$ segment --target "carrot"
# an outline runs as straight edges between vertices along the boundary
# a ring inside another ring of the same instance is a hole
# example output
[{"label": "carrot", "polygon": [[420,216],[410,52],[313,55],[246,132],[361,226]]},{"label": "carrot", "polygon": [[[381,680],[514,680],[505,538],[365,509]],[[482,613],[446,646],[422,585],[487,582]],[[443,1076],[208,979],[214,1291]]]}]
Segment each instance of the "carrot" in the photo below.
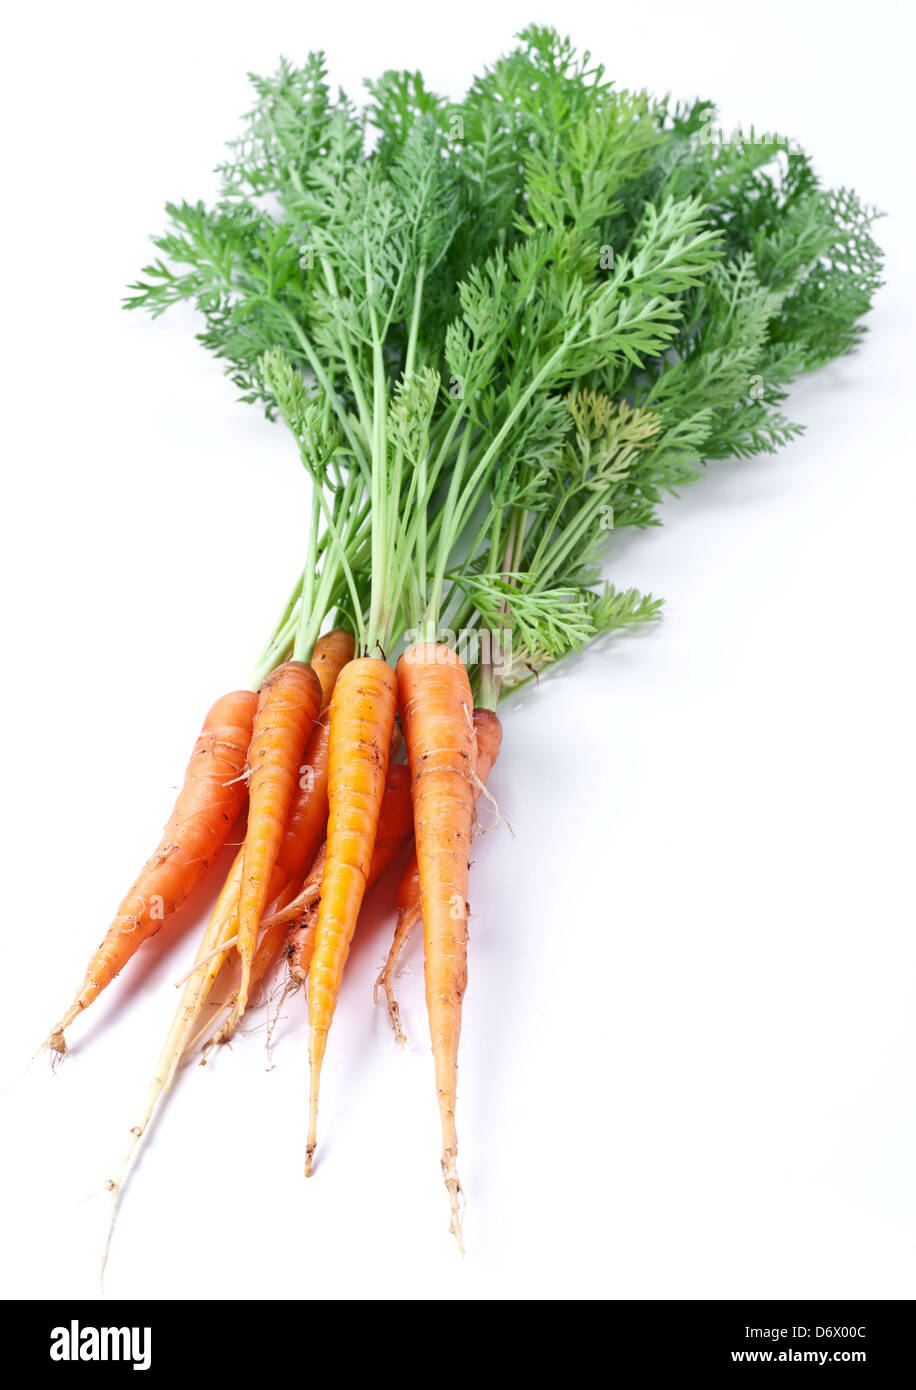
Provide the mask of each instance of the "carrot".
[{"label": "carrot", "polygon": [[[327,845],[322,843],[316,854],[309,872],[299,892],[280,904],[277,911],[261,921],[262,938],[252,965],[251,980],[252,985],[263,976],[282,940],[296,924],[301,925],[311,918],[313,938]],[[411,818],[407,767],[402,764],[389,765],[388,780],[380,814],[379,830],[367,884],[367,891],[402,849],[409,836]],[[284,847],[291,843],[299,825],[303,823],[310,808],[317,810],[317,790],[320,785],[325,814],[319,826],[322,831],[327,818],[327,768],[328,722],[318,720],[306,751],[307,782],[312,794],[301,798],[291,811],[284,839]],[[286,871],[294,860],[301,861],[301,842],[294,855],[282,849],[277,863]],[[298,978],[306,979],[307,963],[303,972],[292,971]],[[340,634],[347,639],[351,656],[353,641],[349,634]],[[308,842],[314,838],[314,830],[309,827]],[[216,1036],[214,1042],[225,1041],[226,1037]],[[392,748],[397,745],[393,737]]]},{"label": "carrot", "polygon": [[142,943],[157,933],[166,917],[177,910],[222,847],[244,803],[247,791],[243,775],[251,737],[257,697],[252,691],[237,691],[220,698],[209,711],[189,762],[181,790],[157,848],[123,900],[113,922],[89,964],[83,982],[71,1006],[52,1030],[46,1045],[60,1055],[66,1051],[65,1031],[119,973]]},{"label": "carrot", "polygon": [[[260,941],[252,965],[251,980],[252,988],[264,977],[284,942],[292,989],[296,989],[307,979],[314,946],[327,846],[323,843],[299,892],[284,902],[285,894],[281,896],[277,911],[262,920]],[[404,764],[390,764],[379,819],[379,826],[366,886],[367,894],[409,841],[412,825],[412,817],[408,767]],[[231,1016],[214,1034],[206,1048],[227,1042],[234,1032],[239,1020],[234,1008],[237,999],[234,994],[223,1007],[221,1013],[228,1011]]]},{"label": "carrot", "polygon": [[[260,939],[251,965],[250,986],[251,991],[262,980],[288,935],[290,921],[288,914],[291,910],[297,919],[308,913],[308,903],[317,903],[320,893],[320,882],[324,864],[325,848],[323,843],[303,886],[297,894],[292,883],[279,897],[277,911],[269,917],[262,919]],[[241,1020],[237,1009],[238,993],[236,989],[220,1009],[217,1019],[228,1013],[229,1017],[213,1034],[204,1047],[204,1052],[229,1041]]]},{"label": "carrot", "polygon": [[405,846],[412,832],[412,802],[410,792],[410,774],[408,766],[403,763],[389,765],[368,879],[368,887],[373,886]]},{"label": "carrot", "polygon": [[[277,857],[266,900],[268,904],[301,875],[306,865],[312,862],[325,830],[327,819],[327,763],[328,723],[325,715],[339,671],[353,656],[353,636],[339,629],[321,636],[316,643],[311,664],[318,677],[321,690],[321,711],[310,736]],[[239,882],[245,849],[237,856]]]},{"label": "carrot", "polygon": [[[191,1042],[198,1017],[237,939],[244,858],[244,849],[236,856],[213,910],[193,967],[185,983],[183,994],[164,1045],[138,1122],[131,1130],[130,1141],[116,1178],[108,1182],[112,1203],[103,1267],[119,1201],[132,1155],[148,1127],[160,1097],[170,1089],[176,1071]],[[320,760],[312,735],[306,750],[307,765],[312,775],[299,780],[269,887],[268,901],[282,892],[288,882],[297,876],[303,858],[316,833],[320,836],[326,816],[326,768],[322,777],[315,775],[315,766]],[[316,640],[312,662],[317,679],[322,709],[326,708],[340,671],[353,654],[353,638],[346,632],[335,630]],[[281,930],[273,944],[263,938],[253,961],[252,978],[260,979],[286,932]],[[318,813],[309,813],[309,804],[318,800]],[[238,1015],[234,1012],[227,1027],[234,1028]],[[252,719],[254,715],[256,699],[252,694]]]},{"label": "carrot", "polygon": [[342,671],[333,694],[330,709],[327,853],[310,975],[309,1020],[310,1110],[305,1172],[310,1174],[316,1142],[320,1073],[346,958],[367,884],[387,774],[389,752],[397,704],[397,682],[393,670],[381,659],[364,657],[351,662]]},{"label": "carrot", "polygon": [[[353,635],[341,630],[334,630],[318,638],[315,645],[311,664],[317,675],[321,689],[321,711],[309,739],[300,772],[266,898],[268,903],[281,894],[295,895],[291,887],[312,859],[324,833],[327,819],[327,761],[328,725],[325,713],[340,670],[353,657]],[[261,979],[285,936],[283,931],[273,939],[259,944],[251,966],[249,990]],[[223,963],[238,937],[238,895],[245,849],[239,853],[231,871],[236,877],[236,900],[230,907],[232,924],[224,939],[228,943],[223,953]],[[237,1008],[239,993],[236,989],[221,1011],[231,1010],[231,1017],[214,1042],[225,1041],[241,1018]],[[260,925],[266,930],[266,921]]]},{"label": "carrot", "polygon": [[462,1000],[467,980],[466,964],[468,864],[477,784],[476,767],[477,752],[470,684],[463,664],[455,652],[441,644],[421,643],[405,652],[398,663],[399,711],[411,768],[415,834],[424,927],[425,983],[442,1132],[442,1170],[451,1205],[450,1228],[462,1250],[456,1127],[457,1058]]},{"label": "carrot", "polygon": [[[410,836],[412,817],[409,790],[409,770],[405,764],[389,763],[386,785],[381,807],[375,843],[367,883],[366,892],[374,884],[404,846]],[[291,932],[299,927],[319,900],[326,856],[326,841],[321,847],[299,892],[285,907],[264,920],[262,926],[266,929],[275,925],[286,925]]]},{"label": "carrot", "polygon": [[[261,982],[283,946],[287,935],[287,929],[284,924],[263,927],[251,971],[251,990]],[[229,1042],[236,1030],[240,1021],[237,1009],[238,990],[235,990],[201,1032],[205,1032],[219,1023],[203,1047],[204,1054],[208,1053],[212,1048]],[[218,1022],[225,1017],[225,1022]]]},{"label": "carrot", "polygon": [[[148,1089],[141,1115],[131,1130],[128,1145],[116,1175],[104,1184],[112,1197],[102,1264],[103,1274],[115,1220],[131,1159],[149,1125],[160,1097],[170,1088],[176,1072],[194,1031],[196,1021],[231,949],[227,944],[235,928],[235,914],[241,878],[241,856],[237,856],[212,913],[197,954],[197,962],[184,985],[183,993]],[[225,949],[217,954],[217,948],[224,945]]]},{"label": "carrot", "polygon": [[[257,948],[252,961],[250,983],[250,993],[260,984],[277,958],[287,933],[285,925],[271,925],[269,919],[263,919]],[[216,1013],[200,1031],[199,1038],[209,1032],[209,1037],[202,1048],[203,1056],[201,1064],[205,1063],[207,1053],[214,1047],[229,1042],[241,1020],[237,1009],[238,995],[237,988],[218,1009]],[[278,908],[282,911],[296,894],[296,883],[291,881],[278,898]],[[290,992],[287,987],[283,994]],[[193,1040],[187,1046],[193,1046]]]},{"label": "carrot", "polygon": [[343,667],[354,658],[354,639],[351,633],[342,629],[334,629],[319,637],[315,643],[310,664],[318,679],[321,690],[321,710],[328,708],[335,684]]},{"label": "carrot", "polygon": [[[366,886],[367,894],[409,841],[412,828],[412,818],[409,770],[405,764],[390,764]],[[299,982],[306,979],[313,950],[324,867],[326,846],[322,848],[299,895],[282,911],[264,922],[265,931],[275,925],[286,925],[288,930],[287,955],[291,977]]]},{"label": "carrot", "polygon": [[[300,913],[294,925],[287,928],[286,951],[290,979],[297,987],[307,979],[313,955],[317,930],[320,901],[320,881],[313,902]],[[372,885],[371,880],[367,880],[367,893]]]},{"label": "carrot", "polygon": [[286,905],[264,920],[262,925],[265,930],[283,927],[288,935],[298,929],[310,914],[312,908],[316,908],[321,896],[321,885],[326,860],[327,844],[325,840],[319,848],[312,865],[299,891]]},{"label": "carrot", "polygon": [[422,920],[419,871],[415,850],[400,882],[397,897],[398,917],[394,935],[387,959],[375,982],[373,993],[374,1002],[378,1003],[379,989],[385,992],[387,1010],[396,1040],[403,1049],[407,1046],[407,1039],[401,1021],[399,1005],[394,992],[394,978],[408,940],[414,929]]},{"label": "carrot", "polygon": [[245,1013],[249,989],[251,970],[260,919],[268,900],[272,877],[283,839],[286,820],[294,798],[298,771],[321,704],[321,686],[312,668],[299,660],[286,662],[269,675],[260,692],[249,753],[249,810],[239,902],[238,950],[243,967],[237,1008],[240,1017]]},{"label": "carrot", "polygon": [[[400,881],[397,898],[398,922],[386,962],[376,981],[374,995],[377,1003],[379,989],[384,991],[390,1020],[397,1040],[403,1048],[406,1044],[406,1037],[401,1024],[399,1006],[394,993],[393,983],[403,950],[411,933],[421,918],[419,870],[415,851]],[[484,708],[474,708],[473,719],[477,740],[477,785],[475,791],[475,803],[485,787],[500,750],[502,735],[501,723],[494,711]]]},{"label": "carrot", "polygon": [[[307,979],[314,946],[327,844],[322,844],[302,888],[286,902],[286,894],[281,895],[277,912],[262,920],[260,941],[252,964],[251,982],[252,988],[264,977],[285,941],[284,955],[289,965],[290,985],[294,991]],[[379,826],[366,886],[367,894],[408,842],[411,832],[412,818],[408,768],[403,764],[389,765],[387,783],[379,819]],[[229,1011],[230,1017],[214,1034],[206,1049],[230,1041],[239,1020],[234,1007],[238,995],[232,995],[220,1012]]]},{"label": "carrot", "polygon": [[320,712],[307,744],[277,857],[277,875],[268,894],[268,904],[292,879],[298,879],[312,862],[325,834],[327,818],[328,721],[326,713],[340,670],[353,658],[354,640],[349,632],[334,630],[317,639],[310,664],[318,677],[321,690]]}]

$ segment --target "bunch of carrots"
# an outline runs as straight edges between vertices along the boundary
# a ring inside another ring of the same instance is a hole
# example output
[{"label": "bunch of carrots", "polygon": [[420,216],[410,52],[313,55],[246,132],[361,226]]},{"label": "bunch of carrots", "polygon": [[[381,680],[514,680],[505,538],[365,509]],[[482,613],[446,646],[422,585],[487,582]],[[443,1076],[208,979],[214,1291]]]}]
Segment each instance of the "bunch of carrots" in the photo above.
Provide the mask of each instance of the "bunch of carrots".
[{"label": "bunch of carrots", "polygon": [[[376,987],[403,1042],[394,984],[405,941],[422,924],[427,1008],[452,1232],[462,1242],[456,1106],[461,1007],[466,985],[470,842],[504,734],[497,708],[511,691],[604,634],[658,617],[658,601],[600,581],[607,542],[622,527],[653,525],[660,498],[693,480],[704,461],[772,451],[799,432],[779,411],[792,378],[854,348],[881,269],[869,211],[849,191],[823,191],[807,157],[778,138],[709,141],[709,102],[679,106],[613,87],[602,68],[553,31],[534,26],[454,104],[427,90],[419,73],[384,73],[362,110],[330,91],[322,54],[253,81],[257,101],[221,167],[217,202],[169,205],[170,227],[126,303],[156,313],[187,300],[202,314],[202,343],[221,358],[244,398],[286,424],[310,485],[304,510],[302,570],[245,688],[219,698],[207,714],[163,838],[128,892],[47,1046],[60,1057],[72,1025],[199,883],[247,806],[244,840],[214,906],[119,1174],[109,1183],[116,1207],[131,1156],[182,1062],[197,1046],[224,1043],[278,969],[287,968],[289,991],[307,985],[310,1089],[304,1171],[310,1174],[317,1145],[321,1074],[344,970],[366,892],[406,850],[394,940]],[[237,965],[238,985],[202,1025],[215,986]]]}]

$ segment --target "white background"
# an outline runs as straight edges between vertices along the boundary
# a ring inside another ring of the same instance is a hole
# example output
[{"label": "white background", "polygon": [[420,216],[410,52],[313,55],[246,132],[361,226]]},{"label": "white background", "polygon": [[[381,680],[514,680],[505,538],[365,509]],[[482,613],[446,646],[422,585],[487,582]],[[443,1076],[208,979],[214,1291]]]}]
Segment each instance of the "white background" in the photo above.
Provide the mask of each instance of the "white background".
[{"label": "white background", "polygon": [[665,505],[663,529],[618,538],[607,573],[668,598],[663,625],[588,654],[505,708],[505,747],[491,786],[512,823],[480,841],[472,878],[473,938],[461,1057],[459,1125],[468,1253],[462,1262],[449,1237],[418,955],[400,987],[413,1051],[399,1055],[369,992],[392,930],[390,900],[375,901],[354,945],[324,1073],[320,1168],[304,1182],[305,1024],[301,998],[290,1003],[267,1068],[262,1030],[178,1084],[126,1192],[105,1286],[109,1295],[406,1298],[912,1296],[916,1291],[916,933],[913,929],[913,246],[912,9],[904,4],[434,4],[162,3],[18,6],[3,46],[4,723],[3,1292],[10,1296],[94,1296],[106,1203],[96,1193],[119,1157],[159,1050],[213,889],[201,892],[74,1029],[72,1054],[53,1080],[44,1062],[19,1073],[71,995],[120,897],[158,837],[206,706],[244,679],[304,554],[305,481],[284,435],[247,406],[194,340],[190,313],[152,323],[118,308],[123,288],[144,263],[166,199],[211,195],[211,171],[248,100],[245,73],[322,46],[347,91],[388,66],[421,66],[432,86],[455,96],[531,17],[556,22],[603,60],[619,84],[718,100],[724,123],[785,131],[813,151],[824,182],[851,185],[886,211],[887,276],[863,350],[798,385],[789,407],[808,433],[776,457],[715,467],[684,499]]}]

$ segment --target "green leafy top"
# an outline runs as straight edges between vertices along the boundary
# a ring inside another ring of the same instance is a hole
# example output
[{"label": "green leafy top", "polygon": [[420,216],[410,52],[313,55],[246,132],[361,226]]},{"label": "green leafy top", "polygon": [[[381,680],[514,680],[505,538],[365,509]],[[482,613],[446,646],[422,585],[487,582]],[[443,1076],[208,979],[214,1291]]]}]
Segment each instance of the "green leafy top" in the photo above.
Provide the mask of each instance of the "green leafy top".
[{"label": "green leafy top", "polygon": [[[442,621],[508,626],[517,645],[510,684],[602,632],[656,615],[656,601],[598,586],[603,549],[615,529],[656,523],[659,501],[692,480],[705,460],[771,451],[799,432],[781,411],[792,379],[855,347],[882,269],[871,229],[876,214],[847,190],[823,190],[806,155],[777,137],[710,139],[710,103],[675,104],[613,87],[603,68],[550,28],[530,26],[515,49],[479,76],[459,104],[429,91],[420,73],[389,71],[370,84],[365,112],[330,91],[323,54],[252,80],[256,100],[223,165],[218,203],[168,205],[169,227],[127,302],[156,314],[185,299],[203,315],[202,343],[223,359],[244,397],[282,414],[316,489],[297,627],[303,642],[314,624],[304,605],[343,604],[365,650],[387,650],[404,626],[434,636]],[[480,687],[493,700],[500,684],[483,661]]]}]

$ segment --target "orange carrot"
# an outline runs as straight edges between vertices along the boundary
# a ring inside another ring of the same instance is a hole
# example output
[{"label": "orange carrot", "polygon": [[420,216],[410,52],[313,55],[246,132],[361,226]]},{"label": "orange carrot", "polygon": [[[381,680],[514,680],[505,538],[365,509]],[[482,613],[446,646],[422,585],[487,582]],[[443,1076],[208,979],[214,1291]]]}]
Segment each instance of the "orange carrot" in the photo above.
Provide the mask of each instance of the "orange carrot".
[{"label": "orange carrot", "polygon": [[[409,788],[409,771],[405,763],[389,763],[386,785],[381,807],[378,826],[366,891],[373,885],[405,845],[410,835],[412,824],[412,815]],[[321,885],[326,857],[326,841],[321,847],[299,892],[285,907],[264,920],[262,927],[284,924],[292,931],[298,927],[321,896]]]},{"label": "orange carrot", "polygon": [[[291,911],[297,920],[309,919],[312,924],[305,970],[301,978],[307,978],[308,963],[310,959],[326,850],[323,842],[298,894],[293,883],[279,896],[277,909],[271,916],[262,919],[258,946],[252,962],[250,984],[251,991],[261,982],[274,962],[289,956],[288,938],[290,931],[288,915]],[[213,1034],[203,1051],[227,1043],[233,1035],[240,1021],[237,1005],[238,993],[236,989],[219,1013],[228,1013],[226,1020]],[[290,978],[285,994],[299,988],[300,978]],[[277,957],[283,946],[282,957]],[[310,904],[315,905],[310,913]]]},{"label": "orange carrot", "polygon": [[289,810],[293,802],[300,765],[321,704],[321,686],[312,668],[301,661],[289,661],[274,670],[264,683],[259,696],[249,752],[249,810],[239,902],[238,950],[243,967],[237,1008],[240,1017],[244,1014],[248,998],[251,970],[260,919],[265,908]]},{"label": "orange carrot", "polygon": [[443,1141],[442,1170],[451,1205],[450,1229],[463,1250],[459,1201],[461,1190],[457,1169],[457,1133],[455,1117],[458,1049],[462,999],[466,985],[468,863],[477,785],[476,765],[477,755],[470,684],[463,663],[454,651],[439,644],[423,643],[407,650],[398,663],[399,710],[411,767],[415,833],[423,915],[426,995]]},{"label": "orange carrot", "polygon": [[[340,670],[352,658],[354,644],[352,635],[339,629],[320,637],[316,643],[311,664],[318,677],[321,690],[321,710],[308,741],[277,857],[266,900],[269,904],[294,880],[299,878],[307,865],[312,862],[325,831],[327,819],[327,764],[328,722],[325,714]],[[238,878],[240,882],[244,847],[237,857]],[[230,936],[237,935],[237,922]]]},{"label": "orange carrot", "polygon": [[369,873],[386,779],[390,746],[397,704],[396,676],[385,661],[364,656],[344,666],[335,688],[330,707],[327,856],[323,877],[315,944],[310,973],[309,1010],[310,1115],[305,1170],[309,1175],[316,1143],[320,1071],[345,964]]},{"label": "orange carrot", "polygon": [[[308,742],[266,898],[267,904],[291,889],[290,885],[299,878],[305,865],[311,862],[326,828],[327,816],[327,761],[328,723],[325,714],[339,671],[353,657],[353,636],[339,629],[320,636],[315,645],[311,664],[317,675],[321,689],[321,711]],[[243,847],[233,864],[227,884],[235,877],[234,897],[226,894],[224,908],[230,919],[220,938],[221,966],[238,939],[239,898],[244,852]],[[278,932],[274,938],[259,943],[250,971],[249,990],[261,979],[286,933]],[[225,1041],[234,1030],[240,1016],[237,1011],[238,993],[237,989],[223,1007],[232,1011],[231,1018],[214,1041]]]},{"label": "orange carrot", "polygon": [[314,647],[310,664],[318,678],[321,689],[321,708],[326,709],[330,702],[335,684],[344,665],[354,658],[354,639],[352,634],[342,629],[334,629],[318,638]]},{"label": "orange carrot", "polygon": [[248,793],[243,775],[258,697],[251,691],[237,691],[220,698],[209,711],[188,765],[183,786],[157,848],[121,904],[112,925],[91,960],[82,985],[70,1007],[52,1031],[47,1044],[58,1054],[66,1051],[64,1032],[118,974],[141,944],[159,930],[164,919],[181,905],[224,843]]},{"label": "orange carrot", "polygon": [[318,677],[321,690],[321,710],[308,741],[298,773],[297,783],[277,857],[277,877],[267,897],[267,904],[293,879],[298,879],[312,862],[325,834],[327,815],[328,720],[326,714],[333,690],[341,670],[353,658],[354,640],[349,632],[334,630],[317,639],[310,664]]},{"label": "orange carrot", "polygon": [[[397,1040],[403,1048],[406,1044],[406,1037],[401,1024],[399,1006],[394,993],[393,983],[403,950],[412,931],[421,919],[419,870],[415,851],[400,881],[397,898],[398,922],[387,960],[376,981],[374,996],[377,1002],[379,989],[384,990],[390,1020]],[[502,736],[501,722],[495,712],[485,708],[476,708],[472,716],[477,738],[477,785],[475,789],[475,802],[486,786],[491,770],[498,757]]]},{"label": "orange carrot", "polygon": [[[377,832],[366,887],[367,894],[409,841],[412,829],[412,817],[409,770],[405,764],[390,764],[380,812]],[[291,977],[299,982],[306,979],[313,950],[325,858],[324,845],[298,896],[283,910],[264,922],[265,931],[275,925],[286,924],[288,932],[287,955]]]},{"label": "orange carrot", "polygon": [[[302,907],[294,924],[287,928],[286,945],[286,954],[290,979],[297,987],[307,979],[313,956],[317,930],[320,900],[320,881],[319,879],[312,904]],[[371,880],[367,880],[367,893],[372,885]]]},{"label": "orange carrot", "polygon": [[[296,894],[292,883],[280,896],[277,910],[272,916],[262,919],[260,939],[251,966],[250,987],[252,991],[262,980],[287,939],[289,931],[287,912],[292,909],[298,919],[308,912],[308,903],[317,903],[320,893],[320,882],[324,864],[325,848],[323,843],[301,890]],[[204,1048],[205,1053],[212,1047],[228,1042],[233,1035],[240,1021],[237,1005],[238,990],[232,993],[208,1027],[225,1014],[229,1016],[213,1033]],[[298,979],[293,987],[298,988]]]},{"label": "orange carrot", "polygon": [[373,886],[405,846],[412,832],[412,802],[410,792],[410,772],[406,763],[389,764],[385,791],[382,802],[369,875],[369,887]]},{"label": "orange carrot", "polygon": [[312,908],[316,908],[321,896],[321,885],[326,860],[327,844],[325,840],[319,848],[312,865],[299,891],[286,905],[264,920],[262,925],[265,930],[283,926],[289,935],[299,928],[310,914]]},{"label": "orange carrot", "polygon": [[[192,1041],[197,1020],[237,938],[244,849],[236,857],[212,913],[193,968],[185,983],[183,993],[148,1092],[141,1117],[131,1131],[130,1142],[116,1178],[108,1182],[112,1203],[108,1240],[110,1236],[130,1159],[150,1123],[159,1100],[170,1087],[175,1074]],[[325,790],[316,791],[316,778],[302,778],[296,788],[276,864],[272,873],[268,899],[282,892],[287,881],[300,873],[300,863],[315,833],[323,830],[326,807],[322,802]],[[348,633],[334,631],[318,638],[312,656],[321,706],[325,708],[341,669],[353,654],[353,639]],[[253,962],[252,977],[259,980],[286,932],[283,928],[272,945],[266,937],[260,943]],[[317,797],[320,806],[314,824],[308,812],[308,803]],[[231,1032],[237,1020],[234,997],[226,1007],[234,1010],[226,1028]],[[253,721],[258,697],[251,695],[251,717]],[[309,759],[314,740],[310,740],[306,755]]]},{"label": "orange carrot", "polygon": [[215,905],[199,948],[195,965],[184,983],[182,995],[146,1095],[143,1110],[131,1130],[126,1150],[116,1175],[105,1184],[112,1197],[108,1227],[102,1262],[103,1273],[116,1216],[131,1159],[152,1120],[156,1107],[164,1093],[168,1091],[191,1040],[197,1020],[231,949],[228,943],[234,929],[241,871],[241,855],[237,858]]}]

